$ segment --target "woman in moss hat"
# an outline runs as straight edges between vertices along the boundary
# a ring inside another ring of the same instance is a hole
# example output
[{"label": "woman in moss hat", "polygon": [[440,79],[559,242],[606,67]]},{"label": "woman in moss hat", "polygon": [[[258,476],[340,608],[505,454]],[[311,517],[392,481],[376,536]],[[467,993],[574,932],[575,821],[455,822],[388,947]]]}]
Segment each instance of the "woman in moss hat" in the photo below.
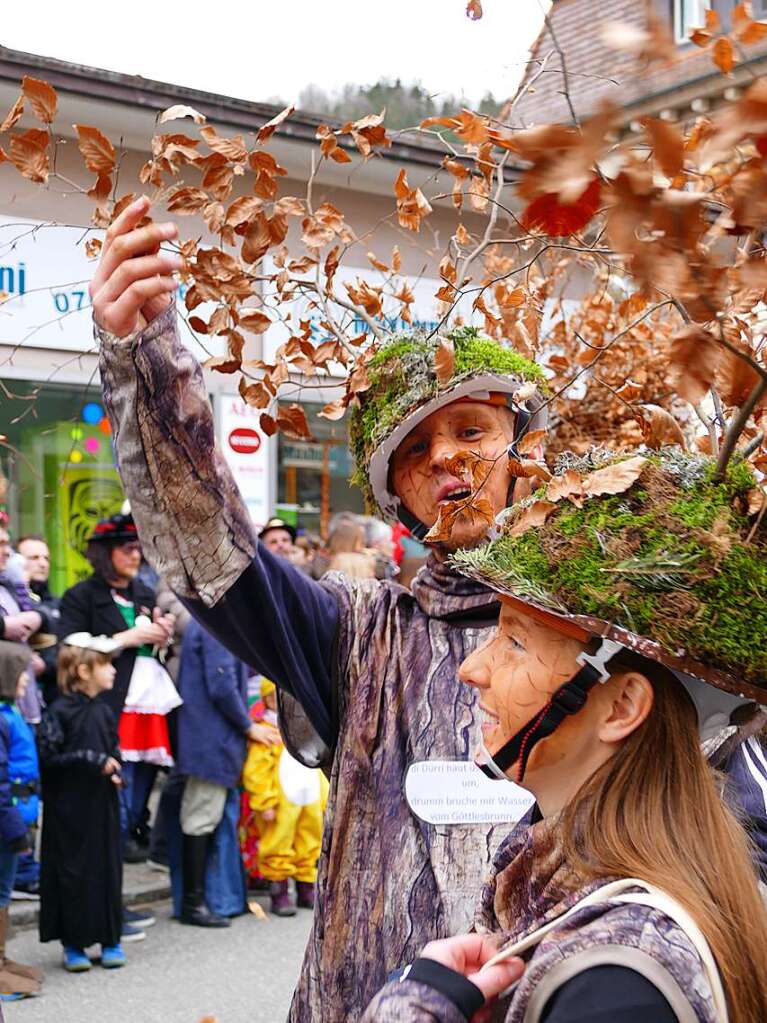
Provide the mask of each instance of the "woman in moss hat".
[{"label": "woman in moss hat", "polygon": [[705,755],[763,725],[767,690],[767,526],[757,513],[761,492],[745,464],[735,462],[718,481],[713,461],[669,449],[655,455],[616,458],[602,453],[564,460],[545,488],[507,514],[503,534],[484,548],[454,556],[460,570],[498,590],[504,604],[494,639],[465,659],[460,677],[478,692],[486,718],[477,762],[490,776],[516,780],[536,796],[536,805],[500,847],[481,897],[473,934],[429,944],[401,979],[386,986],[368,1008],[364,1022],[467,1020],[486,1001],[510,986],[493,1018],[530,1023],[606,1020],[699,1023],[754,1023],[767,1019],[767,919],[744,833],[721,799]]},{"label": "woman in moss hat", "polygon": [[[446,553],[460,545],[480,543],[494,515],[506,505],[513,477],[506,451],[522,432],[533,429],[544,387],[542,370],[509,349],[466,329],[434,337],[415,334],[392,339],[356,368],[350,435],[360,484],[390,517],[408,513],[424,533],[448,512],[456,525],[408,591],[393,582],[351,579],[331,574],[316,583],[257,543],[248,512],[214,439],[213,419],[201,370],[179,338],[173,302],[145,302],[149,278],[129,287],[132,254],[155,250],[159,236],[171,237],[174,225],[138,226],[145,207],[137,202],[112,224],[92,287],[105,403],[113,426],[120,470],[146,556],[200,621],[236,655],[276,683],[280,691],[280,719],[288,750],[307,766],[331,770],[330,794],[317,882],[315,920],[290,1018],[296,1023],[353,1022],[393,968],[413,957],[426,941],[464,929],[470,920],[472,895],[487,870],[493,827],[483,806],[467,822],[444,828],[414,815],[404,797],[404,779],[413,762],[463,760],[480,730],[476,702],[457,681],[458,665],[488,634],[498,615],[498,600],[487,587],[459,576],[446,565]],[[483,485],[484,515],[472,515],[466,497],[471,481],[450,459],[467,450],[488,471]]]}]

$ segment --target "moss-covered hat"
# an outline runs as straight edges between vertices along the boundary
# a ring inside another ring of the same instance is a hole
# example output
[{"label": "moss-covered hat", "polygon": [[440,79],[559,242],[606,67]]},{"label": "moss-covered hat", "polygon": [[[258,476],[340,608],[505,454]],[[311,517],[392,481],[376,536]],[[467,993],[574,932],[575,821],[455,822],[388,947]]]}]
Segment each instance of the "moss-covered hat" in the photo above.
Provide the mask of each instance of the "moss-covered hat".
[{"label": "moss-covered hat", "polygon": [[[352,408],[349,431],[350,442],[356,465],[353,481],[360,486],[371,510],[379,510],[387,519],[396,519],[399,513],[399,500],[389,489],[389,462],[399,443],[424,419],[443,406],[462,398],[484,400],[497,393],[508,395],[508,407],[525,413],[525,430],[539,429],[545,425],[545,411],[541,407],[546,388],[544,374],[538,366],[515,351],[481,335],[476,328],[463,327],[444,335],[430,336],[422,332],[395,336],[380,348],[367,363],[365,368],[370,387],[359,394],[359,403]],[[452,371],[440,384],[437,367],[438,353],[445,350],[445,342],[455,355]],[[534,385],[533,391],[523,388],[526,383]]]},{"label": "moss-covered hat", "polygon": [[630,457],[598,450],[581,457],[562,455],[551,480],[532,497],[504,512],[501,536],[482,548],[457,552],[452,559],[458,570],[502,593],[579,625],[589,633],[611,639],[674,670],[762,704],[767,701],[767,517],[760,514],[763,496],[749,467],[742,461],[731,462],[722,481],[716,482],[714,460],[671,448]]}]

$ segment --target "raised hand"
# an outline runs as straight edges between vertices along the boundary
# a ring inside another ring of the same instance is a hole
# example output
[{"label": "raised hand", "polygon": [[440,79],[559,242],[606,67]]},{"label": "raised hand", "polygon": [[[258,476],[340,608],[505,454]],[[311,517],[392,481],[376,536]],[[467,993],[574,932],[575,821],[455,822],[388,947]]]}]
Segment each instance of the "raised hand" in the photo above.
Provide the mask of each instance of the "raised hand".
[{"label": "raised hand", "polygon": [[422,950],[421,957],[432,959],[460,973],[477,986],[487,1000],[493,999],[521,977],[525,967],[521,959],[515,958],[504,960],[495,965],[484,968],[486,963],[498,952],[498,942],[493,938],[477,934],[469,934],[431,942]]},{"label": "raised hand", "polygon": [[93,306],[94,321],[102,328],[119,337],[124,337],[144,326],[167,308],[177,287],[172,273],[183,266],[183,257],[174,253],[161,251],[161,244],[175,238],[179,231],[174,223],[151,224],[143,227],[137,226],[149,210],[150,203],[148,197],[141,197],[125,209],[107,231],[99,264],[89,288]]}]

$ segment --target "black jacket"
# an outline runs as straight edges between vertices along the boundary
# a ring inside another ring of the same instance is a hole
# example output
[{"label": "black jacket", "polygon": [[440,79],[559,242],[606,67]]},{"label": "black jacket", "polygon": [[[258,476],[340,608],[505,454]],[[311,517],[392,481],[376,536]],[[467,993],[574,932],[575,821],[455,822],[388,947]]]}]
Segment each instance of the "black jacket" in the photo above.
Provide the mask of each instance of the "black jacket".
[{"label": "black jacket", "polygon": [[[125,621],[113,599],[110,585],[100,576],[94,575],[67,590],[61,599],[59,625],[59,637],[63,640],[67,635],[85,630],[93,635],[112,636],[127,629]],[[118,721],[124,705],[136,656],[136,648],[125,650],[114,659],[116,674],[113,690],[102,693],[99,698],[110,705]],[[155,593],[135,578],[127,589],[119,591],[120,595],[133,600],[137,615],[142,613],[151,616],[155,601]]]}]

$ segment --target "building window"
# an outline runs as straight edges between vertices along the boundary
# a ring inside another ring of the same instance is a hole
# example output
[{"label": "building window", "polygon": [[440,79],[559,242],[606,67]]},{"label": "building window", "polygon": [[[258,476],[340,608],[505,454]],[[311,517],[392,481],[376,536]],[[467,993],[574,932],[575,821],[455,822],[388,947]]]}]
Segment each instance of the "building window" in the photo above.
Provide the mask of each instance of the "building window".
[{"label": "building window", "polygon": [[710,0],[673,0],[674,26],[675,39],[677,43],[688,42],[690,33],[693,29],[703,27],[705,20],[706,11],[712,6]]}]

